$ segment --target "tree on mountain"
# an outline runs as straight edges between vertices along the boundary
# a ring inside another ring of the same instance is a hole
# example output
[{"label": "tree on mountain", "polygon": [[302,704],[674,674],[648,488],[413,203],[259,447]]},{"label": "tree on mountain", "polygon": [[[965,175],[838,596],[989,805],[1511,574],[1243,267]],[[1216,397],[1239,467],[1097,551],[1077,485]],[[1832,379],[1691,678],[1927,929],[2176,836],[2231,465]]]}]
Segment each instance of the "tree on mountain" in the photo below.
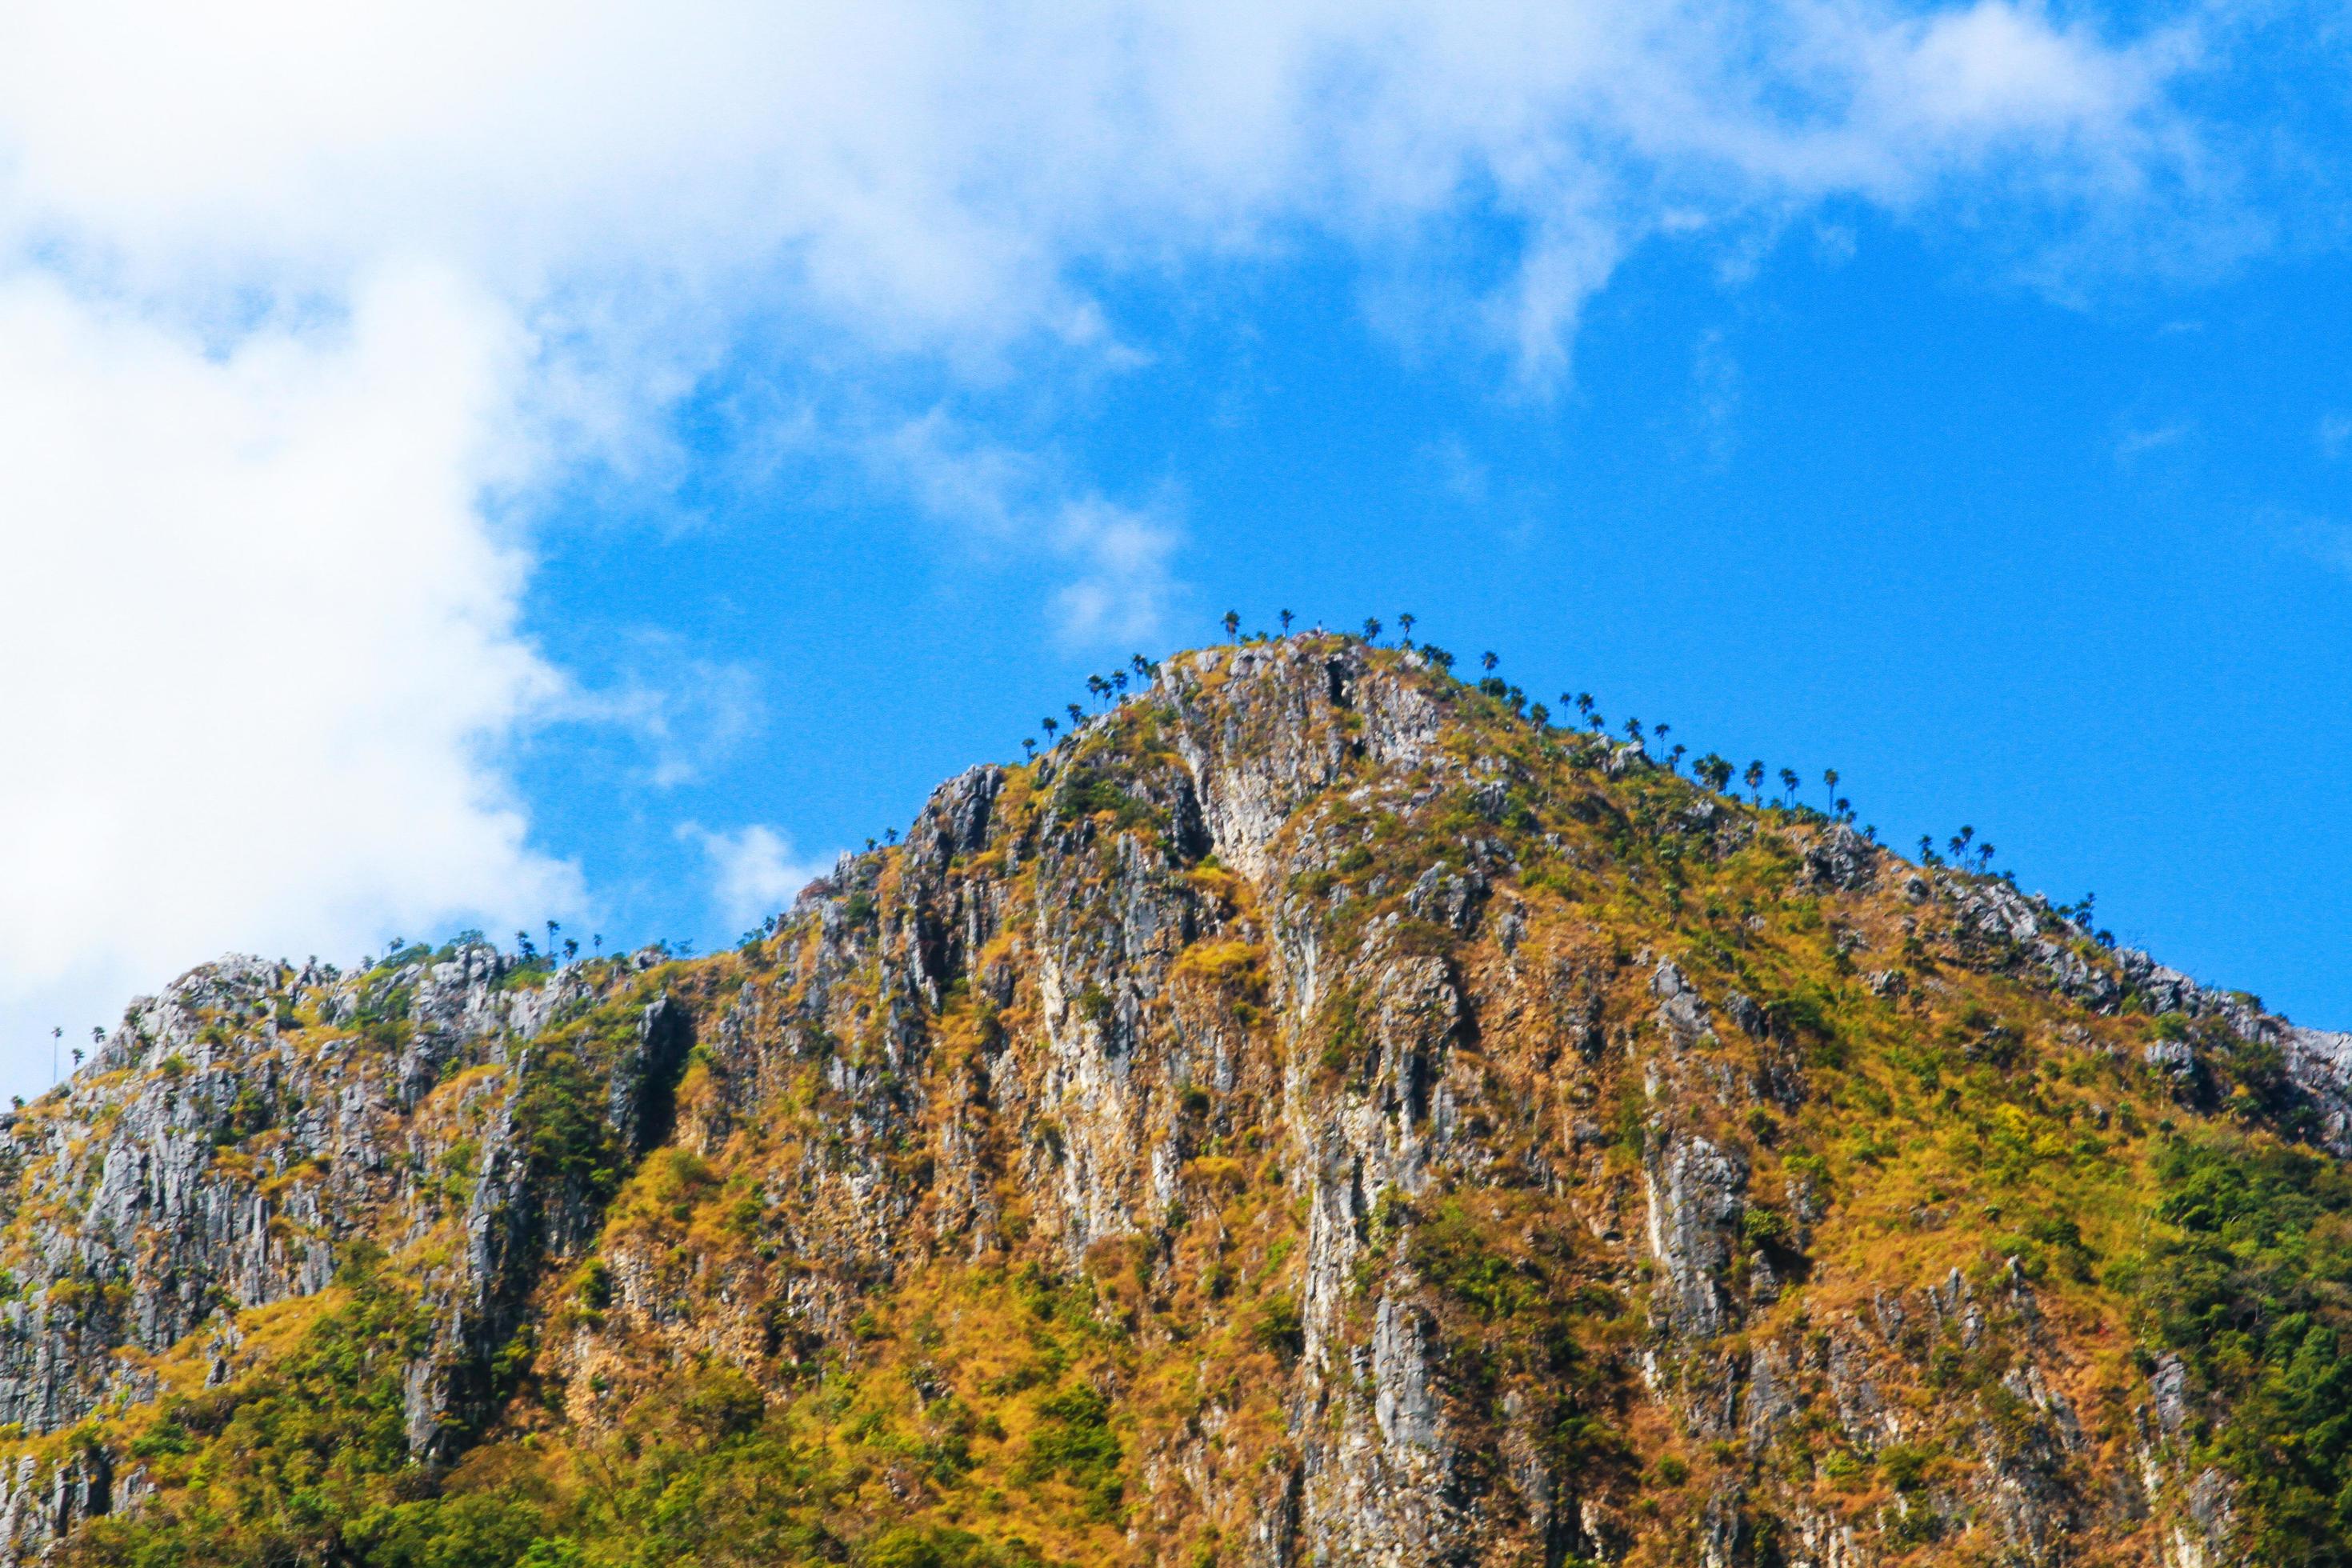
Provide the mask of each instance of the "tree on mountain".
[{"label": "tree on mountain", "polygon": [[1139,652],[1132,655],[1129,663],[1137,680],[1149,680],[1153,668],[1151,661]]},{"label": "tree on mountain", "polygon": [[[1675,742],[1667,754],[1667,761],[1670,772],[1677,772],[1679,763],[1688,748],[1683,743]],[[1663,732],[1666,726],[1661,725],[1658,730]]]},{"label": "tree on mountain", "polygon": [[1376,643],[1382,633],[1383,626],[1377,618],[1367,617],[1363,623],[1362,631],[1364,639],[1368,644]]},{"label": "tree on mountain", "polygon": [[1097,700],[1103,700],[1109,689],[1108,683],[1105,681],[1101,676],[1091,674],[1086,678],[1085,686],[1088,695]]},{"label": "tree on mountain", "polygon": [[1714,793],[1721,794],[1727,792],[1734,770],[1732,764],[1718,753],[1711,752],[1696,762],[1693,773]]},{"label": "tree on mountain", "polygon": [[1114,670],[1109,679],[1117,695],[1123,699],[1130,679],[1127,673],[1123,668]]},{"label": "tree on mountain", "polygon": [[1421,651],[1424,658],[1442,671],[1450,672],[1455,661],[1455,656],[1449,651],[1434,645],[1425,644]]},{"label": "tree on mountain", "polygon": [[[1577,694],[1573,700],[1575,706],[1580,714],[1588,714],[1593,710],[1595,699],[1589,691]],[[1568,701],[1567,697],[1563,694],[1563,701]]]},{"label": "tree on mountain", "polygon": [[1643,732],[1642,722],[1638,718],[1631,717],[1624,722],[1623,728],[1628,739],[1637,743],[1642,740]]},{"label": "tree on mountain", "polygon": [[558,937],[561,930],[560,923],[552,919],[545,921],[548,950],[551,956],[558,944]]},{"label": "tree on mountain", "polygon": [[1237,612],[1229,609],[1221,619],[1229,641],[1236,636],[1240,619]]},{"label": "tree on mountain", "polygon": [[1833,816],[1837,810],[1836,789],[1840,775],[1836,769],[1830,768],[1824,771],[1823,778],[1832,798],[1832,807]]},{"label": "tree on mountain", "polygon": [[1795,793],[1801,782],[1800,775],[1792,769],[1784,766],[1778,773],[1784,791],[1784,804],[1793,805]]},{"label": "tree on mountain", "polygon": [[518,952],[523,960],[528,961],[535,957],[536,950],[529,932],[519,929],[515,934]]},{"label": "tree on mountain", "polygon": [[568,937],[563,940],[563,948],[567,963],[576,962],[580,944],[576,938]]},{"label": "tree on mountain", "polygon": [[1929,867],[1939,866],[1944,862],[1935,849],[1932,835],[1922,834],[1918,841],[1918,858],[1921,864]]},{"label": "tree on mountain", "polygon": [[1655,724],[1653,728],[1652,732],[1654,737],[1663,743],[1673,728],[1669,722],[1662,721]]},{"label": "tree on mountain", "polygon": [[1024,760],[1034,761],[1035,755],[1037,742],[1034,737],[1024,737],[1021,743],[1024,751]]},{"label": "tree on mountain", "polygon": [[1402,646],[1411,647],[1411,634],[1417,618],[1410,613],[1399,613],[1397,619],[1400,629]]},{"label": "tree on mountain", "polygon": [[1481,654],[1480,662],[1483,670],[1490,672],[1496,668],[1498,663],[1498,656],[1490,650]]},{"label": "tree on mountain", "polygon": [[1055,733],[1060,727],[1059,722],[1055,717],[1045,716],[1041,721],[1041,726],[1045,731],[1049,745],[1053,743]]},{"label": "tree on mountain", "polygon": [[1278,612],[1278,621],[1283,633],[1286,637],[1292,623],[1295,617],[1293,612],[1286,608]]},{"label": "tree on mountain", "polygon": [[1529,720],[1539,728],[1548,727],[1550,716],[1549,710],[1539,702],[1533,705],[1528,711]]},{"label": "tree on mountain", "polygon": [[1752,760],[1742,773],[1743,781],[1751,793],[1751,804],[1760,805],[1760,786],[1767,775],[1765,764],[1759,760]]},{"label": "tree on mountain", "polygon": [[1074,730],[1083,724],[1085,718],[1085,711],[1078,703],[1066,703],[1066,710],[1069,714],[1071,726]]},{"label": "tree on mountain", "polygon": [[1964,825],[1959,831],[1948,841],[1948,852],[1954,862],[1965,868],[1965,858],[1975,837],[1975,831],[1972,826]]}]

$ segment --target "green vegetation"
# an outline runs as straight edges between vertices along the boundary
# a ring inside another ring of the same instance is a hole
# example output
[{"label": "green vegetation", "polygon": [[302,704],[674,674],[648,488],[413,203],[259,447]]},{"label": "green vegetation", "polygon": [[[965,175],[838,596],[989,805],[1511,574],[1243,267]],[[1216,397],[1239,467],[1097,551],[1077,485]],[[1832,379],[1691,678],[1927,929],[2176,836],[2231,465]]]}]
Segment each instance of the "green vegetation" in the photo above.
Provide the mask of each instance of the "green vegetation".
[{"label": "green vegetation", "polygon": [[2179,1354],[2189,1367],[2200,1455],[2236,1476],[2252,1527],[2245,1540],[2255,1561],[2324,1568],[2352,1563],[2352,1179],[2340,1162],[2263,1139],[2201,1133],[2168,1142],[2157,1166],[2165,1194],[2157,1215],[2177,1232],[2150,1247],[2140,1279],[2158,1344]]}]

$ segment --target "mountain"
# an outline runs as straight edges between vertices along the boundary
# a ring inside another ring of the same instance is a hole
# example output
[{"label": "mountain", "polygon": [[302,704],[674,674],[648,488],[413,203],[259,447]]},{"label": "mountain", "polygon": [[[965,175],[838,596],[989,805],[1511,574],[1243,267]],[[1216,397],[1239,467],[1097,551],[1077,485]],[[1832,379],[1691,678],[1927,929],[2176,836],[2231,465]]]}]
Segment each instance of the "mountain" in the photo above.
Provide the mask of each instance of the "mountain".
[{"label": "mountain", "polygon": [[70,1564],[636,1565],[1444,1564],[2337,1563],[2351,1561],[2352,1037],[2303,1029],[2130,952],[1980,869],[1907,863],[1821,812],[1721,795],[1622,743],[1547,727],[1498,681],[1459,683],[1436,656],[1318,634],[1185,654],[1026,765],[976,767],[939,789],[899,843],[853,858],[733,952],[552,960],[472,942],[399,950],[360,973],[233,958],[138,1003],[85,1068],[5,1126],[0,1341],[0,1558]]}]

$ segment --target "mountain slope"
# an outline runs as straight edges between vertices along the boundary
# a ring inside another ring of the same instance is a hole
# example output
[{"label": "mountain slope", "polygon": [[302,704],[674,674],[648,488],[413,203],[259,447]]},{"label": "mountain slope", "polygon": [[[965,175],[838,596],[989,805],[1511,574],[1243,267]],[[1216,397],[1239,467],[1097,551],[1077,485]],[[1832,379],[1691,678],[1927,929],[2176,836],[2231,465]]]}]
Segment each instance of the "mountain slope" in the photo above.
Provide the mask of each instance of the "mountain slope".
[{"label": "mountain slope", "polygon": [[852,859],[740,950],[707,958],[517,962],[478,942],[399,952],[361,975],[238,960],[197,971],[132,1014],[86,1070],[8,1127],[0,1409],[15,1450],[0,1509],[8,1560],[108,1563],[2336,1563],[2352,1556],[2352,1409],[2336,1352],[2352,1281],[2352,1039],[2300,1029],[2094,938],[2000,879],[1907,864],[1819,815],[1723,797],[1607,742],[1543,728],[1412,654],[1320,636],[1192,653],[1028,766],[974,769],[940,789],[899,845]]}]

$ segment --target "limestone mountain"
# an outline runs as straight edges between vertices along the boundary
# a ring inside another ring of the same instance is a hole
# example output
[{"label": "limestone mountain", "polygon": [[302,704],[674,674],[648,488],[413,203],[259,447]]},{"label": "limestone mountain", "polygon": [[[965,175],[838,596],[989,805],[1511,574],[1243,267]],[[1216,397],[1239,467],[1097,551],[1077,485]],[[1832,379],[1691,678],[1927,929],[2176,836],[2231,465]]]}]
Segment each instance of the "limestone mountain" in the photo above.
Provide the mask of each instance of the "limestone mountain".
[{"label": "limestone mountain", "polygon": [[131,1011],[87,1067],[0,1133],[0,1560],[80,1564],[643,1565],[1447,1564],[2340,1563],[2352,1559],[2352,1038],[2303,1029],[2126,952],[1998,877],[1906,862],[1820,813],[1726,796],[1621,744],[1547,727],[1416,652],[1318,634],[1186,654],[1026,765],[977,767],[940,789],[898,844],[852,858],[732,952],[554,962],[470,942],[397,951],[362,973],[237,959],[197,969]]}]

